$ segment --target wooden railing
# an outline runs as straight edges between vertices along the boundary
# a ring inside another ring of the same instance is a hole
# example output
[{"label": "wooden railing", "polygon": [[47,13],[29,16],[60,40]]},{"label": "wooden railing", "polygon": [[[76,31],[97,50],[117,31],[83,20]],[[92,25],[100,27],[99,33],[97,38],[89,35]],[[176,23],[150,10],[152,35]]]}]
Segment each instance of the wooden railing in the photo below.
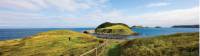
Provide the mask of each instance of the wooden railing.
[{"label": "wooden railing", "polygon": [[102,55],[105,50],[107,43],[107,41],[103,42],[105,43],[99,45],[99,46],[92,49],[80,55],[81,56],[88,56],[90,54],[94,54],[94,53],[96,54],[92,56],[98,56]]}]

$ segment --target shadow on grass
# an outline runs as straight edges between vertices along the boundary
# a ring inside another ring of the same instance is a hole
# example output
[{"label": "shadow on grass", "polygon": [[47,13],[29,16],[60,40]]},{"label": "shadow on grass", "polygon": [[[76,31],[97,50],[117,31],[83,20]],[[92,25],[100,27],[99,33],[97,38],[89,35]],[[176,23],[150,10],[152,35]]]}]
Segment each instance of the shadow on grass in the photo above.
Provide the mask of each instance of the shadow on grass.
[{"label": "shadow on grass", "polygon": [[120,45],[118,45],[112,48],[108,51],[108,56],[120,56],[121,54],[121,49]]}]

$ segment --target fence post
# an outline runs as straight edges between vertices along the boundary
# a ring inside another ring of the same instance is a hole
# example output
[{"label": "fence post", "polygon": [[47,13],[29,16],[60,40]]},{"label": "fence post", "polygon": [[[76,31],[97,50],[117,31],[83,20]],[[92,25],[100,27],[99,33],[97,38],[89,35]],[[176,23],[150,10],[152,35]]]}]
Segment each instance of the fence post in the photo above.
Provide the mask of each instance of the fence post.
[{"label": "fence post", "polygon": [[[108,44],[107,43],[106,41],[105,43],[101,44],[97,47],[84,53],[79,56],[84,56],[88,54],[88,53],[95,52],[95,56],[99,56],[102,54],[100,52],[99,55],[98,54],[98,49],[103,50],[107,47],[104,47]],[[99,51],[102,52],[104,51]]]},{"label": "fence post", "polygon": [[96,56],[97,56],[97,47],[96,49]]}]

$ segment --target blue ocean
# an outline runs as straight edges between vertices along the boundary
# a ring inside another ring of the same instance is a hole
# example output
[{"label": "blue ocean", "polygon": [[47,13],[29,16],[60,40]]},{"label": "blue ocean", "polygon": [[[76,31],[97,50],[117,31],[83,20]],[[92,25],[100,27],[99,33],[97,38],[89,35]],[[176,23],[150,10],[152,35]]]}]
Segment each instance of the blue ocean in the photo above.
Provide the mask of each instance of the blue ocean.
[{"label": "blue ocean", "polygon": [[[26,29],[0,29],[0,40],[14,39],[27,37],[33,35],[37,34],[37,33],[53,30],[71,30],[79,32],[86,30],[92,30],[96,28],[28,28]],[[139,36],[134,36],[137,37],[145,37],[149,36],[147,37],[152,36],[165,35],[177,33],[186,32],[198,32],[199,30],[199,28],[135,28],[131,30],[134,30],[132,31],[139,33]],[[134,38],[133,36],[132,38]]]}]

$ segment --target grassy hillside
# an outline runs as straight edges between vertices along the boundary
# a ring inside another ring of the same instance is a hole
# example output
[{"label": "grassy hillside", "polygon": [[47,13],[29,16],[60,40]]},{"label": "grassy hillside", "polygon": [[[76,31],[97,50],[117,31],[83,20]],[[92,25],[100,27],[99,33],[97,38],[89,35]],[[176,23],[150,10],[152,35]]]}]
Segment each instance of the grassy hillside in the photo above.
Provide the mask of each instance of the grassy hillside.
[{"label": "grassy hillside", "polygon": [[150,38],[137,38],[132,40],[126,41],[122,43],[119,45],[115,46],[115,48],[111,49],[110,50],[110,56],[114,55],[117,56],[198,56],[199,52],[199,33],[179,33],[177,34],[167,35],[154,37]]},{"label": "grassy hillside", "polygon": [[96,30],[96,33],[99,34],[111,34],[124,35],[131,35],[135,33],[129,28],[122,25],[114,25],[112,26],[107,27],[103,28],[100,28]]},{"label": "grassy hillside", "polygon": [[[104,28],[101,29],[112,29],[114,31],[110,33],[125,35],[129,35],[133,34],[133,31],[130,29],[121,25],[115,25],[113,26],[108,27]],[[115,30],[119,30],[120,29],[124,31],[117,31]]]},{"label": "grassy hillside", "polygon": [[116,25],[120,25],[124,26],[128,28],[131,28],[127,25],[122,23],[114,23],[106,22],[101,24],[94,30],[96,30],[102,28],[108,27]]},{"label": "grassy hillside", "polygon": [[[30,37],[29,38],[21,39],[12,40],[0,41],[0,56],[19,56],[17,55],[24,56],[77,56],[97,46],[98,45],[100,40],[96,38],[93,36],[88,35],[72,31],[66,30],[58,30],[56,31],[52,31],[40,33]],[[69,39],[70,37],[70,41]]]},{"label": "grassy hillside", "polygon": [[[52,31],[40,33],[33,36],[27,37],[29,38],[11,40],[1,41],[0,42],[0,56],[47,56],[78,56],[83,53],[92,49],[98,46],[99,42],[106,41],[107,45],[106,43],[105,49],[97,49],[101,51],[103,50],[105,51],[101,54],[104,56],[198,56],[199,52],[199,33],[180,33],[176,34],[159,36],[155,37],[147,38],[138,38],[131,40],[126,40],[106,39],[108,40],[97,39],[96,37],[89,35],[76,32],[67,30],[55,30],[57,31]],[[120,28],[118,26],[113,26],[112,28],[116,29]],[[94,56],[95,53],[91,53],[90,52],[91,56]]]},{"label": "grassy hillside", "polygon": [[100,34],[111,34],[124,35],[129,35],[134,34],[134,31],[133,33],[131,29],[128,25],[121,23],[114,23],[106,22],[100,25],[95,29],[95,33]]}]

